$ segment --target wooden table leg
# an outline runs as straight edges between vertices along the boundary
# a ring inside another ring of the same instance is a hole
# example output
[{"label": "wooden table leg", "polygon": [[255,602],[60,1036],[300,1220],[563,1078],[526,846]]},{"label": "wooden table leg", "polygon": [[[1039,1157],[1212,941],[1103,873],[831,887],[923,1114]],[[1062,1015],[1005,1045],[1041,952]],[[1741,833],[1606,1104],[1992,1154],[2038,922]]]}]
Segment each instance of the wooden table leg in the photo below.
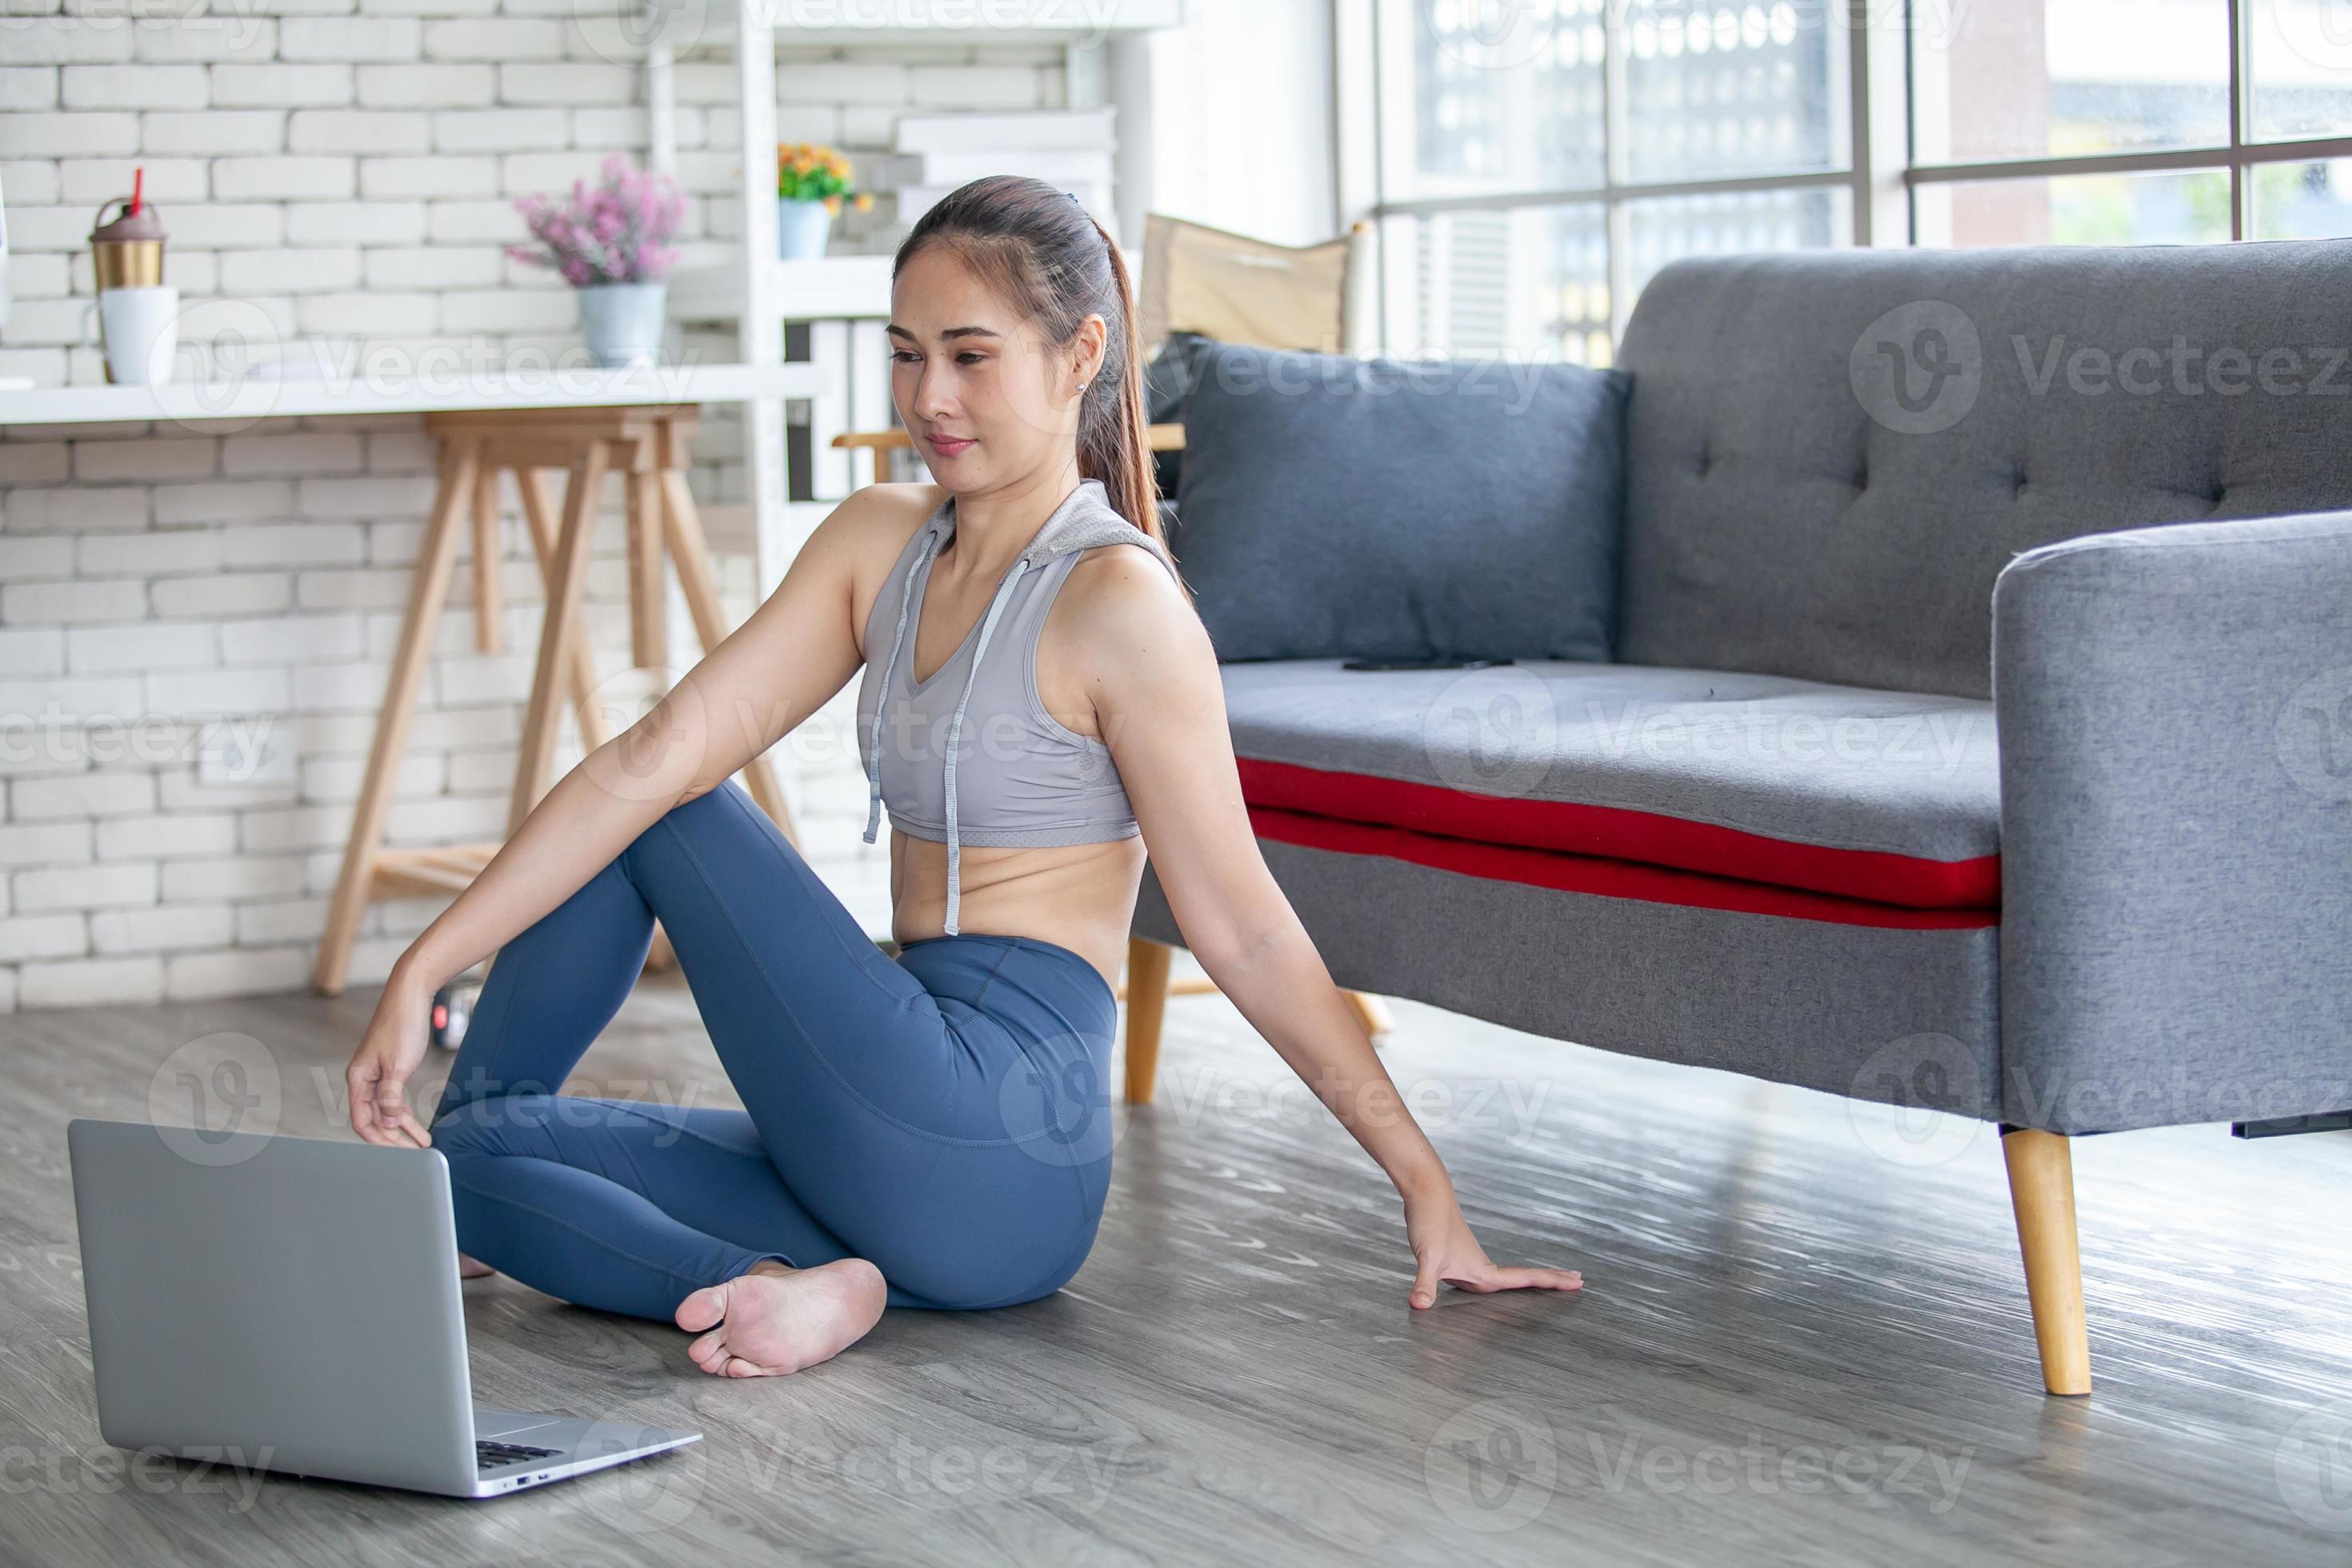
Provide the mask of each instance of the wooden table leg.
[{"label": "wooden table leg", "polygon": [[627,553],[629,563],[633,662],[639,668],[666,668],[667,657],[663,531],[659,519],[658,475],[649,468],[633,470],[625,476]]},{"label": "wooden table leg", "polygon": [[[463,889],[470,868],[430,866],[415,857],[388,857],[381,845],[383,826],[435,625],[447,601],[459,526],[470,516],[476,541],[477,647],[498,652],[504,645],[502,565],[497,472],[514,469],[523,513],[546,587],[546,607],[520,745],[508,834],[509,838],[548,788],[564,697],[575,709],[583,745],[592,750],[610,738],[582,610],[604,479],[615,466],[625,471],[633,662],[639,668],[665,668],[667,659],[665,554],[674,561],[705,653],[728,635],[700,523],[682,471],[695,417],[691,409],[663,409],[651,417],[592,410],[574,419],[540,411],[428,416],[427,428],[444,439],[442,471],[386,700],[313,977],[320,991],[340,991],[363,909],[379,886],[396,886],[401,873],[430,886]],[[788,806],[769,760],[762,755],[744,770],[750,792],[791,842],[799,845]],[[570,475],[559,524],[541,469],[568,463]],[[657,927],[649,963],[657,968],[675,960],[669,942]]]},{"label": "wooden table leg", "polygon": [[[699,515],[682,470],[666,466],[659,470],[662,513],[672,559],[677,569],[682,593],[706,654],[728,635]],[[795,848],[800,847],[788,805],[767,756],[762,753],[745,769],[747,789]]]},{"label": "wooden table leg", "polygon": [[558,686],[572,639],[586,640],[579,615],[609,456],[606,442],[590,441],[571,474],[562,525],[548,576],[545,611],[533,683],[522,733],[508,833],[510,838],[546,789],[556,744]]},{"label": "wooden table leg", "polygon": [[[567,638],[566,666],[583,749],[592,751],[611,737],[599,704],[593,657],[587,637],[577,636]],[[558,531],[554,520],[557,508],[547,495],[543,474],[534,469],[520,469],[516,477],[544,583],[554,581]],[[647,971],[666,971],[676,966],[675,950],[662,927],[656,921],[645,966]],[[656,528],[652,534],[657,542],[661,535]]]},{"label": "wooden table leg", "polygon": [[[597,701],[597,681],[593,651],[586,637],[570,639],[566,663],[569,684],[584,749],[593,750],[611,736]],[[518,469],[515,474],[543,584],[552,583],[558,534],[557,507],[548,495],[543,474],[536,469]]]},{"label": "wooden table leg", "polygon": [[458,525],[473,495],[480,466],[478,444],[456,441],[443,448],[439,484],[420,549],[400,637],[335,889],[331,897],[312,976],[313,988],[323,994],[340,994],[347,979],[350,956],[373,883],[384,823],[436,625],[446,600],[454,567]]},{"label": "wooden table leg", "polygon": [[503,651],[502,533],[499,527],[496,467],[484,463],[478,465],[472,493],[476,637],[477,651],[494,654]]}]

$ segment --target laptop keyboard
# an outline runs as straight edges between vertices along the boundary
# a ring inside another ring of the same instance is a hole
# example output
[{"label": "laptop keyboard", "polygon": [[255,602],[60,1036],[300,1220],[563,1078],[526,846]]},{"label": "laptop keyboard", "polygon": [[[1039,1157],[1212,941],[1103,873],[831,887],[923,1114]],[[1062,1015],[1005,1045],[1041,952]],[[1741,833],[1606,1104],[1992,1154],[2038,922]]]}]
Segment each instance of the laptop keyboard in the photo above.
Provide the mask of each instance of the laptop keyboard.
[{"label": "laptop keyboard", "polygon": [[478,1469],[486,1472],[510,1465],[558,1456],[561,1450],[488,1440],[477,1440]]}]

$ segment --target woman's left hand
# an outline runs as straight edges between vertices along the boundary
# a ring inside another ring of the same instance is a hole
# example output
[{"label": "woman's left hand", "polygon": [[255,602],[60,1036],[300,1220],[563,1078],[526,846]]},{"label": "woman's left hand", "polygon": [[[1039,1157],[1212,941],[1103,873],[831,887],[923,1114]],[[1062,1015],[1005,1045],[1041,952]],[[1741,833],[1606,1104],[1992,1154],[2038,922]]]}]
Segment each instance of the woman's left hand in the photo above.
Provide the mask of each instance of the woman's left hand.
[{"label": "woman's left hand", "polygon": [[1518,1289],[1572,1290],[1581,1289],[1580,1271],[1533,1267],[1502,1267],[1492,1263],[1471,1231],[1450,1191],[1405,1206],[1408,1238],[1419,1264],[1409,1300],[1413,1308],[1427,1308],[1434,1305],[1440,1281],[1452,1283],[1459,1289],[1483,1293]]}]

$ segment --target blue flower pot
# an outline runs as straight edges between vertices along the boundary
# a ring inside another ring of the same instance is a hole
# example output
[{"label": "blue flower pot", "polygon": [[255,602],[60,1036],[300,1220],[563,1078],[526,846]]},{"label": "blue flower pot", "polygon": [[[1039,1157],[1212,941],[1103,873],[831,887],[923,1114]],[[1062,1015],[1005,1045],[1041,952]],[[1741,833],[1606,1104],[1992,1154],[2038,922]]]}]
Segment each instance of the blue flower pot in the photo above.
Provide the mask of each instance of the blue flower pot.
[{"label": "blue flower pot", "polygon": [[779,258],[785,260],[821,258],[826,252],[833,215],[823,200],[778,199]]}]

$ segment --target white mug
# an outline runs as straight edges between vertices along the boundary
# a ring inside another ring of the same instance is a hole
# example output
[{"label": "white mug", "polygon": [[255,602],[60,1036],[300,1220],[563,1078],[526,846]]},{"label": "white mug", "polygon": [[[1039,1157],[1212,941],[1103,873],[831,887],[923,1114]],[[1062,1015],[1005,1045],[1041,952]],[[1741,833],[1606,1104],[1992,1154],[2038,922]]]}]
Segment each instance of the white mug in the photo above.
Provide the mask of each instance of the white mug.
[{"label": "white mug", "polygon": [[90,311],[95,310],[100,318],[108,381],[120,384],[158,385],[171,382],[177,346],[179,296],[175,285],[103,289],[93,305],[84,307],[83,331],[87,335]]}]

